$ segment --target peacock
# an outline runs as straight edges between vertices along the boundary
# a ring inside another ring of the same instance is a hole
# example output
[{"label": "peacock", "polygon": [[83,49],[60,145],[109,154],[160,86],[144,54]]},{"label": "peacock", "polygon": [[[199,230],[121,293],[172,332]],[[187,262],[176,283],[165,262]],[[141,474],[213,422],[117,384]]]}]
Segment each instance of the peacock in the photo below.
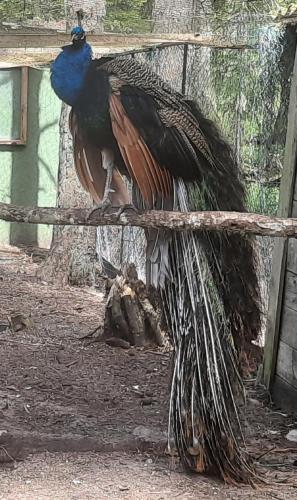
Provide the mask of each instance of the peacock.
[{"label": "peacock", "polygon": [[[57,96],[71,107],[69,122],[72,135],[75,165],[81,184],[90,194],[98,207],[125,206],[130,200],[124,177],[130,178],[133,186],[133,205],[139,209],[174,210],[183,211],[204,210],[245,211],[245,192],[232,150],[223,138],[214,123],[205,117],[196,103],[174,90],[144,64],[123,56],[94,58],[83,27],[77,26],[71,31],[71,44],[64,46],[51,67],[51,84]],[[169,445],[177,450],[182,463],[188,469],[200,472],[215,472],[228,482],[251,482],[254,477],[253,467],[246,452],[240,421],[241,403],[244,393],[240,370],[239,354],[244,342],[256,340],[260,327],[260,303],[253,240],[244,234],[193,231],[177,232],[166,230],[147,230],[147,283],[159,289],[174,353],[169,408]]]}]

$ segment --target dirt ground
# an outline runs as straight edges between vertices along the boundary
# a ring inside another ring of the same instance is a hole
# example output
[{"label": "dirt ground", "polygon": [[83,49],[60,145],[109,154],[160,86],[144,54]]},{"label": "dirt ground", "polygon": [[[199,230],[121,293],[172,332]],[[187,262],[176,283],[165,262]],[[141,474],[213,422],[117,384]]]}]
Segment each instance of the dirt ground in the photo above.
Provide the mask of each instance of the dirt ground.
[{"label": "dirt ground", "polygon": [[258,499],[275,498],[280,500],[297,499],[297,443],[286,441],[285,436],[288,431],[297,427],[296,419],[265,403],[266,395],[253,387],[253,381],[249,381],[245,428],[248,449],[255,458],[261,475],[268,483],[256,490],[246,487],[231,487],[204,476],[184,474],[176,460],[166,454],[167,407],[169,384],[169,352],[165,349],[113,348],[101,343],[89,344],[80,338],[102,323],[104,311],[104,296],[100,290],[69,287],[62,290],[41,282],[36,278],[37,262],[22,251],[1,248],[0,253],[0,353],[0,500],[51,499],[167,499],[172,498],[197,499]]}]

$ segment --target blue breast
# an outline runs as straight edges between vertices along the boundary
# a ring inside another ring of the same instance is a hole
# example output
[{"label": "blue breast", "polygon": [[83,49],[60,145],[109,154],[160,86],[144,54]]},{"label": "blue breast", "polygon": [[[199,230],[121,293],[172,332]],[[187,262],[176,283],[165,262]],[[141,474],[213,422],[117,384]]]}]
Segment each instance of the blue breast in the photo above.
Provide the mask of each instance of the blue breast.
[{"label": "blue breast", "polygon": [[75,48],[71,45],[64,47],[62,51],[51,66],[51,83],[54,90],[60,99],[72,107],[74,105],[83,87],[86,75],[92,60],[92,50],[89,44],[85,43],[81,48]]}]

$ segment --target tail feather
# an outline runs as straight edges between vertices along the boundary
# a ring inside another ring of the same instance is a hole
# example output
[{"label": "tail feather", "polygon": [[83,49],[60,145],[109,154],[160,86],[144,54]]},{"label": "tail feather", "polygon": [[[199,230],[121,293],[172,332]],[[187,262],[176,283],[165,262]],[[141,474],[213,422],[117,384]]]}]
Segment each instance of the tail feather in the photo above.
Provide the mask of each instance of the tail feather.
[{"label": "tail feather", "polygon": [[[147,232],[149,281],[160,288],[169,332],[174,348],[174,354],[170,406],[169,435],[173,436],[180,458],[188,468],[201,472],[215,469],[227,482],[253,482],[255,475],[245,450],[238,411],[238,400],[245,397],[239,369],[238,355],[246,342],[257,338],[260,328],[259,294],[252,238],[239,234],[208,232],[171,232],[151,230]],[[186,180],[176,176],[173,182],[174,195],[167,209],[180,211],[209,210],[244,211],[244,189],[239,177],[238,169],[231,150],[212,123],[205,119],[196,104],[188,102],[189,106],[211,151],[211,160],[199,151],[198,145],[191,141],[197,160],[197,178]],[[142,209],[141,197],[135,187],[136,206]]]},{"label": "tail feather", "polygon": [[[213,276],[213,271],[198,232],[176,233],[172,237],[169,247],[169,262],[173,275],[171,280],[167,280],[165,287],[161,292],[165,308],[167,323],[171,334],[175,352],[170,403],[169,433],[173,435],[180,456],[188,468],[201,472],[216,468],[226,481],[249,482],[253,476],[253,472],[242,449],[244,443],[235,399],[237,394],[244,394],[238,367],[237,354],[230,331],[230,326],[220,294]],[[175,191],[177,204],[174,208],[183,211],[191,210],[188,199],[188,187],[181,179],[175,182]]]},{"label": "tail feather", "polygon": [[[239,351],[243,346],[245,341],[255,340],[259,336],[261,322],[260,307],[260,295],[256,270],[255,252],[253,241],[249,235],[226,233],[209,232],[200,236],[200,242],[205,247],[209,262],[212,268],[216,284],[223,298],[226,314],[230,320],[234,340]],[[200,169],[203,173],[204,183],[192,183],[188,188],[189,200],[189,210],[219,210],[245,212],[245,190],[240,178],[240,173],[231,148],[223,139],[214,123],[204,117],[196,104],[189,101],[192,112],[200,124],[201,130],[208,143],[213,156],[213,166],[200,157]]]}]

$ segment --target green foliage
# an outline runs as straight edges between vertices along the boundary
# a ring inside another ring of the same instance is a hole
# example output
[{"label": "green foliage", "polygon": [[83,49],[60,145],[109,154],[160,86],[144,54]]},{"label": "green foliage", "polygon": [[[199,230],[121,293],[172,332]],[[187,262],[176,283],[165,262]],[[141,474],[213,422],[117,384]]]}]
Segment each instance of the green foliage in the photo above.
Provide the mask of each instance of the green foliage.
[{"label": "green foliage", "polygon": [[240,0],[236,0],[232,1],[228,0],[217,0],[214,4],[214,8],[215,14],[219,17],[229,17],[239,13],[247,12],[250,13],[259,13],[275,15],[283,15],[292,12],[297,9],[297,2],[290,0],[252,0],[248,1]]},{"label": "green foliage", "polygon": [[269,215],[276,215],[278,207],[279,199],[279,187],[277,186],[262,185],[258,183],[254,182],[252,183],[247,183],[246,188],[246,204],[249,211],[255,213],[263,213]]},{"label": "green foliage", "polygon": [[231,143],[238,146],[237,152],[244,176],[253,179],[247,185],[247,205],[249,210],[262,213],[275,214],[278,206],[279,187],[270,182],[281,175],[282,161],[284,150],[284,145],[280,137],[275,138],[275,128],[281,103],[282,86],[287,84],[282,78],[280,67],[280,61],[283,45],[282,32],[275,28],[259,26],[257,30],[259,43],[257,50],[213,50],[211,57],[211,69],[213,90],[212,94],[215,114],[214,118],[218,122]]},{"label": "green foliage", "polygon": [[146,32],[150,31],[150,20],[152,4],[151,0],[106,0],[106,9],[105,30],[107,31],[131,33],[134,32]]},{"label": "green foliage", "polygon": [[51,0],[50,4],[47,0],[0,0],[0,21],[16,21],[29,20],[35,17],[45,20],[59,20],[64,18],[65,14],[64,0]]},{"label": "green foliage", "polygon": [[273,7],[271,11],[274,16],[284,15],[289,14],[297,10],[297,2],[288,0],[278,0]]}]

